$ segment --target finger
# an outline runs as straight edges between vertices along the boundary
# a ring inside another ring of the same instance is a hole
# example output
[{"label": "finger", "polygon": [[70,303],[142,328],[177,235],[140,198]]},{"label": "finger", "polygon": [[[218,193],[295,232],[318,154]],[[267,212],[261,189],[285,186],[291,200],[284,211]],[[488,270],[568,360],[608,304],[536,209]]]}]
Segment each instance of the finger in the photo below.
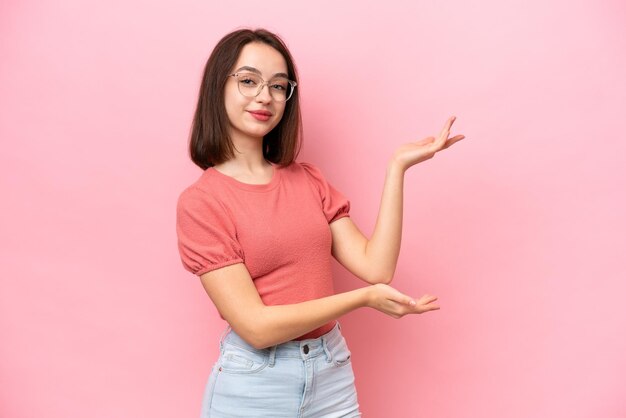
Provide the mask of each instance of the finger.
[{"label": "finger", "polygon": [[459,135],[452,138],[449,138],[446,142],[442,148],[443,149],[445,149],[449,147],[455,143],[465,138],[465,136],[461,135]]},{"label": "finger", "polygon": [[440,310],[440,306],[438,305],[429,305],[426,311],[426,312],[436,310]]},{"label": "finger", "polygon": [[435,310],[439,310],[441,308],[437,305],[428,305],[426,306],[418,306],[407,312],[407,313],[416,314],[420,314],[431,311]]},{"label": "finger", "polygon": [[435,153],[436,152],[444,148],[447,140],[448,140],[449,130],[451,126],[455,119],[455,117],[452,117],[444,127],[440,133],[439,137],[437,139],[432,145],[434,149]]},{"label": "finger", "polygon": [[417,302],[412,298],[408,296],[404,295],[403,296],[402,304],[403,303],[406,305],[413,306],[417,305]]},{"label": "finger", "polygon": [[434,296],[426,294],[419,299],[419,303],[422,304],[427,304],[435,301],[439,299],[435,296]]},{"label": "finger", "polygon": [[453,116],[448,119],[448,120],[441,131],[439,136],[441,137],[442,136],[445,134],[449,133],[449,131],[452,125],[456,119],[456,116]]},{"label": "finger", "polygon": [[416,310],[418,313],[422,313],[434,310],[439,310],[440,308],[440,306],[436,304],[428,304],[430,305],[425,305],[417,307]]},{"label": "finger", "polygon": [[407,296],[403,296],[400,300],[391,300],[392,302],[403,305],[407,305],[412,307],[417,305],[417,303],[414,299]]},{"label": "finger", "polygon": [[389,300],[400,304],[412,306],[415,306],[417,303],[414,299],[407,295],[405,295],[398,291],[394,289],[395,291],[391,298]]}]

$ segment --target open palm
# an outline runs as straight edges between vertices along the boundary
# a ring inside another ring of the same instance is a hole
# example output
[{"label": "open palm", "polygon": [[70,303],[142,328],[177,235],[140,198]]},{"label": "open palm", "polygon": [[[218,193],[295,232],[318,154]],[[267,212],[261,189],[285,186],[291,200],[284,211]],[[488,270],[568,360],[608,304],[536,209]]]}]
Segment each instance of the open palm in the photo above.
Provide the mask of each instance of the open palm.
[{"label": "open palm", "polygon": [[404,144],[399,147],[394,154],[394,158],[405,170],[416,164],[431,158],[440,150],[445,149],[464,138],[464,135],[457,135],[453,137],[449,137],[451,127],[456,118],[453,115],[446,123],[437,138],[431,136],[421,140]]}]

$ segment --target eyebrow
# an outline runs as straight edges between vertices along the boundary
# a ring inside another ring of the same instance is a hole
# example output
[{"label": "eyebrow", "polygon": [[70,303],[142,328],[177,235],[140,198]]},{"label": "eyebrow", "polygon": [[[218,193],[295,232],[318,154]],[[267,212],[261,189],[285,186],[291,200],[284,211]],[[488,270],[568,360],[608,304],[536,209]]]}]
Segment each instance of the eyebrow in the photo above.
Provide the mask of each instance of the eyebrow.
[{"label": "eyebrow", "polygon": [[[253,67],[247,66],[242,66],[235,71],[235,73],[243,70],[252,72],[262,76],[261,72],[257,69]],[[277,77],[281,77],[288,78],[288,75],[284,73],[275,73],[272,77],[272,78]]]}]

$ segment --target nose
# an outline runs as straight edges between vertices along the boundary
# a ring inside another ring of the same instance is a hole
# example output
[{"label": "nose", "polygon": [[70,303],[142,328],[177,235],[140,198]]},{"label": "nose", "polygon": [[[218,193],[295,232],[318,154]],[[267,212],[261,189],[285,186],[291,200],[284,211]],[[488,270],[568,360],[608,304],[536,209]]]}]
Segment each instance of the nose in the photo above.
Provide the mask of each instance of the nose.
[{"label": "nose", "polygon": [[265,84],[261,85],[261,89],[259,93],[256,97],[256,102],[269,103],[272,99],[272,97],[270,93],[270,88],[268,83],[263,83]]}]

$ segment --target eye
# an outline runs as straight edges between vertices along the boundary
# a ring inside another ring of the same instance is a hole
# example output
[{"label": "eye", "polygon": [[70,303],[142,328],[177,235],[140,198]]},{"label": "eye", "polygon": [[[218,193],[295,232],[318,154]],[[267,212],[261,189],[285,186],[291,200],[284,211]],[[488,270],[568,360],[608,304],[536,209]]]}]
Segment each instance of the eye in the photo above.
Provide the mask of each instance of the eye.
[{"label": "eye", "polygon": [[288,87],[288,83],[285,81],[273,81],[271,84],[271,88],[278,91],[286,91]]},{"label": "eye", "polygon": [[247,86],[256,86],[258,83],[258,78],[250,75],[247,75],[243,74],[238,77],[241,84]]}]

